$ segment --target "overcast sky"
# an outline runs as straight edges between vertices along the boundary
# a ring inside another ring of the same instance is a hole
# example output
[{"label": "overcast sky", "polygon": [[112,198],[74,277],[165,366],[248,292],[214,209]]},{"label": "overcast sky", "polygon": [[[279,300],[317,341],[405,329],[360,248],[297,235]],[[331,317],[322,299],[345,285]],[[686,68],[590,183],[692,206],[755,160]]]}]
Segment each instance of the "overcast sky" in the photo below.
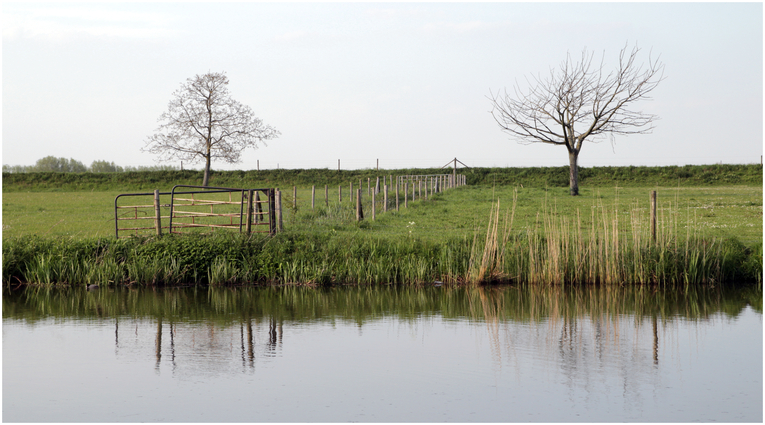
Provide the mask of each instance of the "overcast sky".
[{"label": "overcast sky", "polygon": [[290,168],[336,168],[338,158],[343,169],[373,168],[379,158],[381,168],[440,167],[455,157],[470,166],[561,166],[569,163],[563,146],[519,144],[500,130],[490,113],[489,93],[526,84],[526,77],[547,73],[570,53],[576,58],[584,48],[605,56],[605,67],[614,67],[620,48],[639,45],[641,62],[659,54],[667,77],[638,109],[661,116],[652,134],[618,137],[612,142],[585,143],[580,156],[580,166],[667,165],[726,163],[759,163],[763,150],[763,3],[126,3],[2,2],[3,164],[28,165],[47,155],[77,159],[87,165],[99,159],[125,166],[154,165],[155,157],[141,151],[174,92],[187,78],[210,71],[227,73],[232,98],[251,107],[257,116],[283,134],[259,149],[246,151],[240,164],[213,163],[213,169],[247,169]]}]

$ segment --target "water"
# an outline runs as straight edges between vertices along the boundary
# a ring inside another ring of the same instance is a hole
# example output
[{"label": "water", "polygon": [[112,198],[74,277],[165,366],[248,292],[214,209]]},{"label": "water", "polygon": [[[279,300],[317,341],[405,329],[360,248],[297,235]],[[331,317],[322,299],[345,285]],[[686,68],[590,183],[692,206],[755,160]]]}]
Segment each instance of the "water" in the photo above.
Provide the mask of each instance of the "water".
[{"label": "water", "polygon": [[328,289],[274,288],[131,290],[56,290],[34,289],[6,291],[3,297],[3,420],[7,422],[651,422],[762,422],[762,293],[758,287],[741,290],[700,290],[681,295],[675,292],[633,289],[432,288],[354,287]]}]

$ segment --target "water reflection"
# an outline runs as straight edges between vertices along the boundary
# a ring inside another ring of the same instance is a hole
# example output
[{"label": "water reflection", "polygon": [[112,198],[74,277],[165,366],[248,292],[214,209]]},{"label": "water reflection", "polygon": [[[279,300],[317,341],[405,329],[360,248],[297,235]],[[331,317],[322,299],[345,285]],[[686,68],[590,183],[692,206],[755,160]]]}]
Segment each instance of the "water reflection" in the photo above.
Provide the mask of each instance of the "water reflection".
[{"label": "water reflection", "polygon": [[[5,388],[4,403],[8,419],[46,421],[51,418],[24,416],[26,400],[58,400],[60,391],[45,396],[38,384],[25,388],[32,370],[51,363],[47,357],[25,359],[27,352],[71,351],[72,362],[80,361],[82,350],[94,353],[113,344],[114,354],[101,359],[109,373],[134,364],[131,375],[148,369],[157,380],[155,398],[184,387],[188,398],[199,394],[201,384],[208,399],[222,405],[252,394],[246,408],[224,410],[228,416],[213,421],[253,421],[246,413],[257,405],[260,412],[273,412],[273,421],[369,421],[371,399],[381,399],[378,421],[441,421],[440,417],[405,412],[450,412],[446,420],[463,421],[666,421],[762,419],[762,404],[738,409],[745,417],[719,415],[720,407],[702,400],[711,387],[721,401],[729,384],[735,400],[751,400],[735,391],[762,391],[761,288],[704,288],[682,291],[645,287],[405,287],[360,286],[316,289],[301,287],[235,288],[104,289],[93,291],[71,289],[29,288],[13,291],[6,288],[3,295]],[[735,376],[753,376],[755,386],[741,387],[724,368],[737,362],[719,363],[720,356],[753,352],[746,347],[727,347],[724,338],[743,344],[754,344],[756,355],[746,354]],[[106,337],[78,351],[71,345],[92,329],[106,331]],[[321,415],[336,400],[364,407],[342,411],[348,415]],[[760,332],[742,331],[733,323],[757,313]],[[179,421],[199,421],[191,414],[204,408],[187,402]],[[111,391],[129,391],[132,376],[124,375]],[[67,336],[35,339],[35,329],[46,329]],[[695,406],[693,413],[713,409],[698,417],[677,410],[682,403]],[[705,366],[707,351],[715,371],[724,370],[714,379]],[[137,391],[144,398],[148,381],[135,378]],[[108,396],[103,409],[121,411]],[[140,416],[139,421],[154,421],[165,416]],[[45,382],[55,382],[56,371],[48,371]],[[75,404],[61,400],[75,412],[83,411]],[[705,380],[698,389],[684,383]],[[84,377],[93,367],[75,372]],[[113,418],[94,416],[90,420],[101,421]],[[289,407],[293,398],[303,404]],[[64,378],[60,385],[66,387],[72,383]],[[394,400],[400,408],[389,409]]]},{"label": "water reflection", "polygon": [[[360,328],[383,317],[393,317],[409,322],[436,315],[449,319],[479,320],[485,323],[492,357],[498,367],[517,350],[533,347],[542,352],[555,352],[560,366],[573,379],[577,371],[607,366],[608,359],[628,360],[631,368],[659,366],[662,336],[671,333],[673,322],[707,320],[716,313],[735,318],[748,304],[757,312],[762,313],[761,288],[698,288],[680,293],[674,290],[645,287],[591,287],[578,288],[515,286],[493,287],[359,287],[321,289],[300,287],[234,288],[102,289],[98,291],[33,287],[12,291],[6,287],[3,298],[3,316],[33,323],[48,317],[80,319],[114,320],[116,353],[129,344],[141,347],[153,346],[155,368],[158,372],[165,358],[174,371],[181,351],[190,357],[212,363],[221,358],[231,358],[236,346],[243,367],[254,369],[257,357],[276,357],[281,349],[285,326],[299,326],[304,323],[345,321],[354,323]],[[138,335],[147,330],[138,323],[153,322],[153,344],[146,344],[147,335]],[[135,322],[135,329],[120,329],[120,321]]]}]

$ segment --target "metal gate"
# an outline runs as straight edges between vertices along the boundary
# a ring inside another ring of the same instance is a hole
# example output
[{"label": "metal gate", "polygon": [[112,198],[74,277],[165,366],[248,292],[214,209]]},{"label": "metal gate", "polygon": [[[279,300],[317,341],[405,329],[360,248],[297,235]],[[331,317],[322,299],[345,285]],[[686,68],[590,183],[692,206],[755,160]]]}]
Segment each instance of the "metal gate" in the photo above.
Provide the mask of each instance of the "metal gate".
[{"label": "metal gate", "polygon": [[[252,189],[175,185],[170,192],[127,193],[118,195],[115,199],[114,207],[115,221],[115,237],[120,238],[120,232],[131,232],[133,236],[149,234],[176,233],[199,231],[214,231],[218,229],[227,229],[250,233],[263,233],[276,234],[275,189]],[[119,200],[129,197],[153,197],[153,203],[146,203],[135,205],[120,205]],[[122,228],[119,223],[129,223]]]}]

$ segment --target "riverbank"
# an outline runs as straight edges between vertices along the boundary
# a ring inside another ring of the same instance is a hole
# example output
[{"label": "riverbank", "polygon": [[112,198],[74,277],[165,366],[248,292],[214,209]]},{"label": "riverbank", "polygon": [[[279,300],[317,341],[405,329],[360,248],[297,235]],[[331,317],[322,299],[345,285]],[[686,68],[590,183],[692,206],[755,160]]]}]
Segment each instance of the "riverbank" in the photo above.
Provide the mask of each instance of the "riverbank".
[{"label": "riverbank", "polygon": [[[6,284],[26,283],[49,285],[133,285],[338,284],[387,284],[474,283],[711,285],[723,283],[762,282],[762,166],[616,167],[609,174],[603,167],[589,179],[605,179],[610,175],[637,174],[648,180],[677,180],[674,187],[604,183],[582,186],[579,197],[568,197],[566,187],[548,187],[544,176],[556,169],[539,169],[509,184],[464,186],[392,208],[372,220],[367,208],[365,221],[356,221],[353,204],[347,197],[311,203],[311,186],[285,191],[284,232],[274,237],[246,237],[230,234],[148,237],[114,239],[113,199],[117,192],[58,192],[38,181],[30,192],[3,180],[3,279]],[[658,190],[658,233],[655,239],[649,233],[649,191]],[[504,176],[518,176],[524,169],[505,169],[496,174],[467,171],[468,180],[483,182]],[[738,185],[685,186],[690,181],[710,174],[718,177],[712,181],[737,181]],[[161,173],[142,175],[155,187],[166,189]],[[310,170],[312,179],[331,178],[338,171]],[[73,177],[61,174],[48,176],[58,185]],[[215,183],[248,187],[246,180]],[[248,175],[265,172],[225,172],[227,176]],[[301,170],[271,170],[299,176]],[[278,184],[296,183],[294,175]],[[752,180],[750,174],[760,177],[755,183],[740,184]],[[105,177],[80,175],[81,180]],[[376,173],[372,169],[354,173]],[[688,173],[679,178],[678,170]]]},{"label": "riverbank", "polygon": [[47,285],[167,285],[304,284],[319,285],[352,284],[455,284],[513,283],[551,285],[610,284],[623,285],[713,285],[727,283],[762,282],[762,244],[747,247],[736,239],[705,239],[688,234],[679,237],[666,228],[655,243],[643,229],[629,236],[614,229],[613,218],[601,217],[602,221],[582,230],[581,224],[545,216],[536,228],[517,231],[512,228],[512,221],[495,213],[490,220],[486,231],[474,233],[473,237],[451,238],[437,242],[412,238],[390,239],[362,233],[281,233],[273,237],[232,234],[196,235],[172,235],[124,239],[104,238],[45,238],[34,236],[5,239],[3,243],[3,279],[6,284],[25,283]]}]

